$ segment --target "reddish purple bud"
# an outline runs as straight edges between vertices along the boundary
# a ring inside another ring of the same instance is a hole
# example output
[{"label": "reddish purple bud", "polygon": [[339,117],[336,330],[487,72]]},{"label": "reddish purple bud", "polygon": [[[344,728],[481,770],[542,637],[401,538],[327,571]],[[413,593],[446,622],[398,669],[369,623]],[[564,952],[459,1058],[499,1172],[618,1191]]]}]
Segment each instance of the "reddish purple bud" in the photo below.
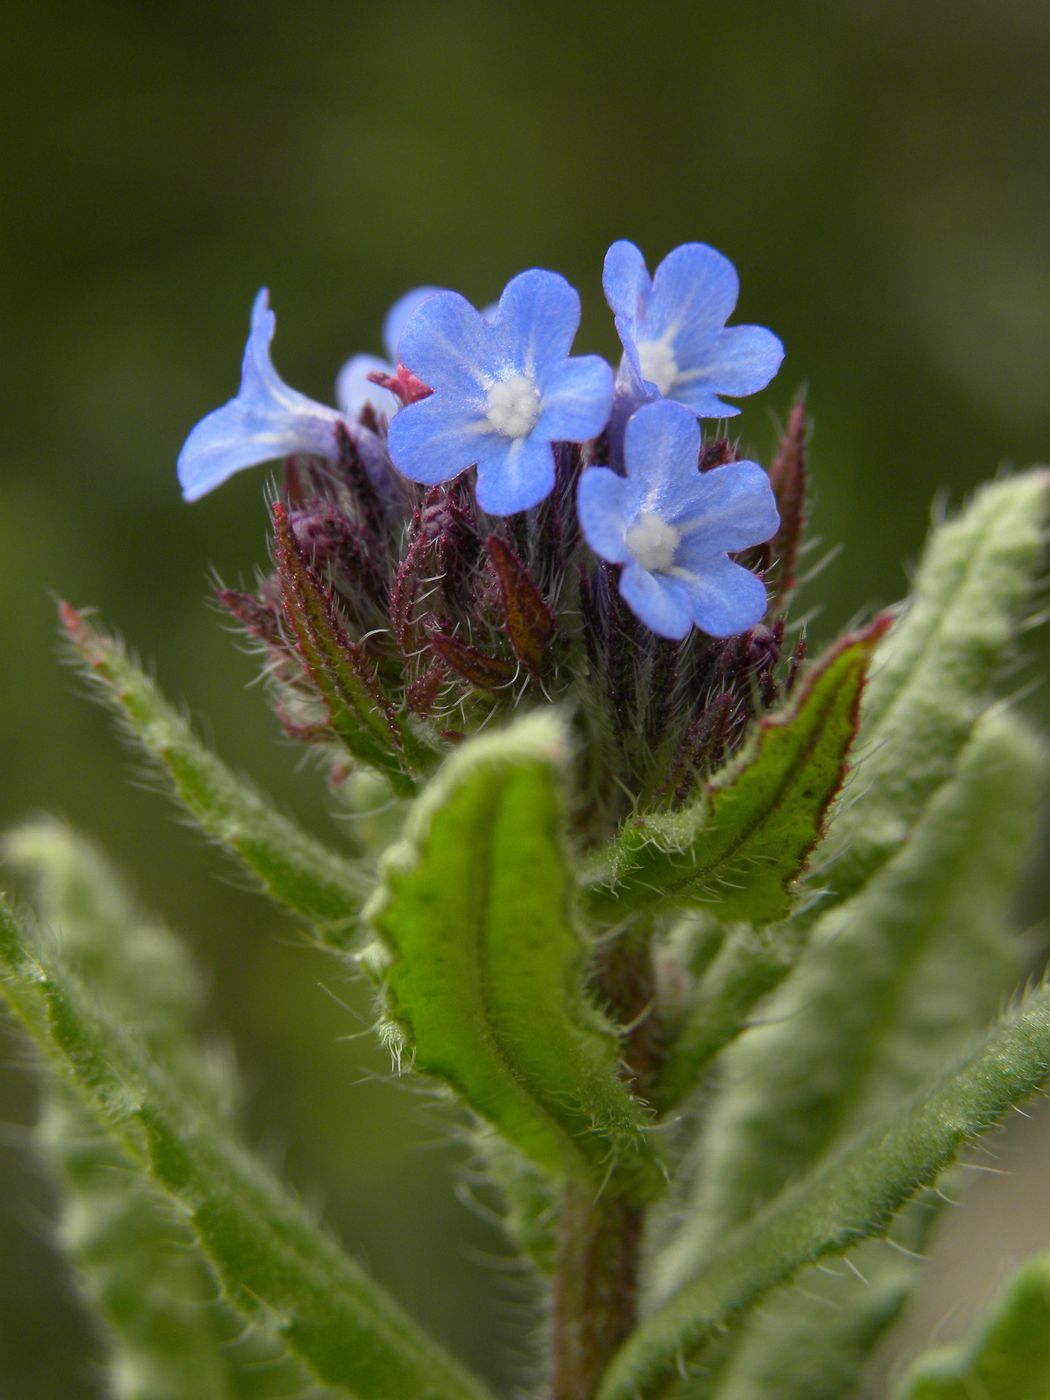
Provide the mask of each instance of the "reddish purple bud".
[{"label": "reddish purple bud", "polygon": [[717,438],[702,444],[699,459],[699,471],[703,473],[734,462],[738,457],[735,445],[728,438]]},{"label": "reddish purple bud", "polygon": [[803,529],[807,478],[806,472],[805,440],[807,427],[804,401],[799,400],[791,409],[786,429],[776,456],[770,468],[770,478],[780,516],[780,527],[768,547],[773,568],[771,608],[777,607],[796,584],[795,571],[800,541]]},{"label": "reddish purple bud", "polygon": [[542,675],[549,665],[555,632],[554,616],[526,567],[504,540],[492,534],[486,541],[486,548],[498,579],[508,638],[517,657],[536,676]]},{"label": "reddish purple bud", "polygon": [[217,600],[249,633],[273,647],[281,647],[283,643],[279,617],[276,611],[254,595],[241,591],[221,588],[214,591]]},{"label": "reddish purple bud", "polygon": [[513,682],[517,669],[514,663],[504,658],[491,656],[447,633],[435,631],[430,634],[430,645],[443,661],[476,688],[485,691],[494,691]]}]

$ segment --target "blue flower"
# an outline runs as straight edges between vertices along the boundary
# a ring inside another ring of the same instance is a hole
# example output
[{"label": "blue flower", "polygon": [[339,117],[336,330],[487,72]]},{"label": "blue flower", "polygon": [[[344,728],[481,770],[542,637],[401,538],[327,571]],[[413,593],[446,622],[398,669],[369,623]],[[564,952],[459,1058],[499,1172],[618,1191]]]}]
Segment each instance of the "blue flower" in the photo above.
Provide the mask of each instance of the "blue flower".
[{"label": "blue flower", "polygon": [[336,400],[342,412],[351,420],[357,420],[366,406],[371,407],[379,417],[390,419],[401,408],[401,402],[393,392],[372,382],[369,377],[372,373],[394,375],[397,368],[397,346],[404,326],[424,300],[441,289],[425,286],[406,292],[388,312],[383,325],[383,341],[388,360],[365,354],[354,355],[340,370],[336,384]]},{"label": "blue flower", "polygon": [[302,452],[338,460],[340,455],[338,433],[342,415],[286,386],[271,363],[269,347],[275,331],[275,317],[269,306],[267,289],[262,289],[253,303],[250,332],[244,355],[241,384],[237,396],[199,422],[188,437],[178,457],[178,478],[186,501],[197,500],[243,468]]},{"label": "blue flower", "polygon": [[446,290],[424,300],[406,326],[399,342],[399,360],[434,392],[398,412],[389,425],[389,451],[394,464],[407,478],[428,485],[444,482],[476,464],[478,504],[490,514],[504,516],[532,507],[548,495],[556,479],[552,442],[582,442],[599,434],[608,420],[615,385],[611,368],[597,356],[568,357],[580,316],[579,296],[561,276],[535,268],[511,279],[492,317],[484,316],[460,295]]},{"label": "blue flower", "polygon": [[666,256],[650,280],[641,251],[632,243],[623,239],[611,245],[605,259],[603,285],[625,350],[617,389],[637,402],[660,395],[685,405],[700,419],[735,416],[739,409],[720,400],[719,394],[749,395],[765,387],[776,374],[784,355],[782,344],[770,331],[758,326],[725,327],[738,299],[739,281],[732,263],[715,249],[700,243],[683,244]]},{"label": "blue flower", "polygon": [[768,540],[778,528],[778,513],[768,477],[758,464],[744,460],[699,473],[700,427],[693,413],[674,402],[660,400],[641,407],[627,422],[625,441],[625,478],[604,467],[587,468],[579,482],[578,509],[582,531],[592,550],[610,563],[623,565],[618,586],[629,607],[656,635],[681,640],[694,624],[713,636],[727,638],[758,624],[766,609],[765,585],[752,573],[727,556]]}]

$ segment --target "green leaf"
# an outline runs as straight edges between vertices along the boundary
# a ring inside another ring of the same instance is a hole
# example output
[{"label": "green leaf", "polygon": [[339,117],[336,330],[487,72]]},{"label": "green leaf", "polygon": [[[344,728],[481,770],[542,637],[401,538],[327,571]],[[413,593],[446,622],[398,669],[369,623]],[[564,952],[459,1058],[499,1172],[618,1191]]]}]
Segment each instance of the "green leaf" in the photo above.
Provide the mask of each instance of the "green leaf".
[{"label": "green leaf", "polygon": [[901,1106],[890,1120],[873,1126],[833,1153],[722,1241],[712,1259],[663,1305],[651,1312],[613,1360],[599,1393],[599,1400],[633,1400],[638,1394],[657,1395],[732,1318],[739,1319],[774,1287],[823,1257],[845,1253],[862,1238],[883,1234],[903,1203],[937,1178],[963,1145],[990,1129],[1010,1107],[1024,1100],[1050,1076],[1050,988],[1043,987],[1034,993],[949,1075]]},{"label": "green leaf", "polygon": [[968,1344],[938,1349],[919,1358],[906,1374],[896,1394],[897,1400],[1022,1400],[1050,1400],[1050,1253],[1030,1259],[1014,1276]]},{"label": "green leaf", "polygon": [[250,1321],[261,1323],[322,1382],[365,1400],[478,1400],[486,1391],[416,1325],[389,1296],[323,1234],[256,1160],[217,1131],[214,1116],[185,1094],[82,984],[57,953],[25,940],[8,906],[0,901],[0,985],[11,1006],[59,1074],[67,1078],[159,1190],[176,1205],[221,1282],[226,1300]]},{"label": "green leaf", "polygon": [[388,854],[377,902],[367,911],[392,957],[383,973],[390,1017],[404,1030],[417,1069],[444,1081],[473,1109],[532,1159],[554,1173],[602,1183],[614,1171],[623,1178],[624,1189],[651,1192],[661,1180],[640,1106],[618,1075],[618,1039],[583,994],[585,948],[571,923],[572,879],[565,848],[561,773],[569,757],[565,729],[551,714],[536,712],[502,733],[477,737],[458,749],[414,809],[406,842]]},{"label": "green leaf", "polygon": [[196,738],[186,720],[164,699],[154,682],[138,667],[118,641],[96,630],[71,605],[61,604],[61,618],[72,644],[87,666],[86,673],[108,705],[122,717],[131,735],[159,766],[176,794],[203,830],[246,867],[270,896],[309,923],[321,943],[335,952],[344,952],[355,940],[364,883],[351,864],[307,834],[273,808],[245,779],[236,776]]},{"label": "green leaf", "polygon": [[699,902],[723,920],[764,923],[783,918],[791,910],[793,886],[821,834],[825,814],[845,775],[846,757],[855,734],[860,693],[872,651],[889,623],[882,617],[862,631],[843,638],[810,675],[798,699],[786,713],[763,721],[753,747],[712,782],[700,800],[684,811],[630,820],[613,843],[599,855],[590,885],[583,891],[583,904],[591,916],[614,923],[638,908],[650,911]]},{"label": "green leaf", "polygon": [[841,903],[862,887],[907,840],[937,789],[951,777],[978,715],[986,705],[999,669],[1016,636],[1020,614],[1029,600],[1034,575],[1042,558],[1050,493],[1050,473],[1041,468],[985,486],[962,515],[933,531],[915,580],[914,594],[905,614],[881,647],[862,708],[857,800],[843,804],[832,826],[832,837],[814,862],[814,879],[828,886],[828,899]]},{"label": "green leaf", "polygon": [[[299,1366],[258,1329],[246,1334],[243,1324],[216,1296],[214,1275],[193,1247],[192,1236],[169,1203],[148,1182],[65,1081],[48,1072],[41,1076],[42,1112],[33,1140],[61,1186],[56,1238],[76,1268],[82,1294],[104,1324],[108,1355],[108,1393],[120,1400],[183,1400],[187,1396],[207,1396],[211,1400],[262,1400],[303,1392],[309,1382]],[[184,949],[167,930],[138,910],[97,850],[56,821],[41,820],[16,831],[2,843],[7,862],[31,879],[42,919],[61,933],[64,956],[75,961],[96,997],[116,1019],[137,1025],[152,1054],[167,1061],[187,1091],[221,1117],[234,1095],[228,1058],[204,1054],[189,1037],[200,1003],[200,982]]]},{"label": "green leaf", "polygon": [[[941,791],[909,846],[856,898],[821,921],[810,953],[754,1030],[727,1054],[724,1085],[705,1126],[705,1156],[686,1222],[657,1269],[664,1295],[717,1251],[726,1235],[834,1144],[886,1115],[995,1015],[1019,974],[1019,944],[1008,932],[1008,906],[1027,857],[1044,789],[1046,752],[1016,715],[993,709],[979,721],[954,781]],[[835,1400],[850,1389],[866,1351],[901,1301],[913,1266],[908,1258],[885,1247],[868,1249],[856,1266],[866,1282],[824,1279],[811,1270],[798,1287],[769,1299],[740,1339],[718,1400],[761,1393],[760,1376],[778,1375],[783,1400]],[[897,1238],[908,1250],[917,1251],[935,1213],[930,1200]]]}]

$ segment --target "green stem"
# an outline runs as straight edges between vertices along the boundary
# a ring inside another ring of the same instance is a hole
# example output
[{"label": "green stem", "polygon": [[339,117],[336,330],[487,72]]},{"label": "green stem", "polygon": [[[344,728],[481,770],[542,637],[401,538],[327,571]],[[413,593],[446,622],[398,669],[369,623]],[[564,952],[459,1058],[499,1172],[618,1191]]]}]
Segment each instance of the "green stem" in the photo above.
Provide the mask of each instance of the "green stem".
[{"label": "green stem", "polygon": [[[613,1174],[597,1195],[592,1186],[571,1182],[566,1186],[560,1208],[552,1326],[552,1400],[591,1400],[611,1359],[632,1331],[637,1319],[639,1249],[644,1219],[644,1208],[625,1199]],[[640,1098],[648,1100],[655,1084],[662,1049],[659,1023],[655,1011],[655,981],[649,931],[628,933],[605,947],[595,961],[594,984],[599,997],[619,1023],[627,1027],[623,1043],[624,1075]]]}]

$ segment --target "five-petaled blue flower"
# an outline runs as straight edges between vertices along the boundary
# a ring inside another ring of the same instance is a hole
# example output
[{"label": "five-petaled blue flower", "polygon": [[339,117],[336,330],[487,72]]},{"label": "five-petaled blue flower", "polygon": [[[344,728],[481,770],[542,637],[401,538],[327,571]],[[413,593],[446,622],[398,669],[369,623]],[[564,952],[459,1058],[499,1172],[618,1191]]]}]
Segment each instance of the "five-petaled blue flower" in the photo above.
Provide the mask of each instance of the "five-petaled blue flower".
[{"label": "five-petaled blue flower", "polygon": [[693,413],[676,403],[660,399],[639,409],[626,424],[624,477],[602,466],[585,469],[578,487],[578,511],[583,534],[594,552],[611,563],[622,565],[619,590],[634,613],[656,634],[670,639],[683,639],[694,624],[716,638],[737,635],[758,623],[766,610],[766,591],[760,579],[727,556],[770,539],[780,522],[769,478],[758,464],[744,460],[699,473],[700,427]]},{"label": "five-petaled blue flower", "polygon": [[338,429],[343,420],[337,411],[314,401],[284,384],[271,363],[269,347],[275,331],[275,316],[269,305],[267,289],[259,291],[252,308],[250,332],[243,359],[241,384],[237,396],[199,422],[188,437],[178,457],[178,478],[186,501],[196,501],[241,469],[297,453],[308,453],[338,461],[340,454]]},{"label": "five-petaled blue flower", "polygon": [[650,280],[642,253],[633,243],[623,239],[611,245],[605,259],[603,285],[625,350],[617,382],[620,393],[637,402],[659,395],[687,406],[699,419],[735,416],[740,410],[723,402],[718,395],[747,396],[765,387],[777,372],[785,353],[779,339],[765,328],[750,325],[729,327],[725,324],[737,301],[740,284],[733,264],[716,250],[700,242],[681,245],[666,256]]},{"label": "five-petaled blue flower", "polygon": [[397,367],[397,346],[404,326],[421,303],[440,289],[424,285],[406,292],[388,312],[383,324],[383,342],[389,358],[385,361],[374,355],[358,354],[351,357],[340,370],[336,383],[336,400],[344,414],[352,420],[359,418],[366,405],[382,417],[389,419],[401,408],[401,402],[393,392],[371,381],[369,377],[372,373],[394,374]]},{"label": "five-petaled blue flower", "polygon": [[446,290],[424,300],[404,328],[398,348],[399,360],[434,392],[396,413],[389,426],[389,451],[395,467],[410,479],[430,486],[453,478],[472,465],[477,465],[477,501],[488,514],[504,516],[535,506],[550,493],[555,481],[553,442],[583,442],[598,435],[608,420],[615,386],[611,369],[599,356],[568,357],[581,314],[578,294],[560,275],[533,268],[509,282],[491,319],[483,316],[460,295]]}]

